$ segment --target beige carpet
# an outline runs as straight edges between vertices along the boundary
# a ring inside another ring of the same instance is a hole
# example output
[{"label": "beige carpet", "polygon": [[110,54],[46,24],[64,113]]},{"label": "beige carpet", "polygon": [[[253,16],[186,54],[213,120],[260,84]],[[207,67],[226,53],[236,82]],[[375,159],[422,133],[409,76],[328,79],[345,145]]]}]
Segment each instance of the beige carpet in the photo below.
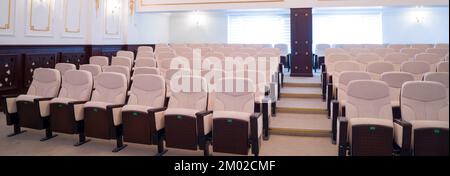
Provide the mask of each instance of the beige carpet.
[{"label": "beige carpet", "polygon": [[[116,141],[94,140],[82,146],[78,147],[73,146],[77,139],[77,135],[69,135],[59,134],[59,136],[47,142],[40,142],[39,139],[43,137],[45,131],[39,131],[27,129],[27,132],[11,138],[5,136],[12,132],[12,127],[7,127],[3,113],[0,113],[0,155],[21,156],[25,155],[42,156],[153,156],[156,152],[156,146],[151,146],[131,144],[119,153],[112,153],[111,151],[114,147]],[[337,155],[337,147],[331,143],[329,138],[315,137],[304,137],[282,136],[272,135],[269,141],[263,141],[260,156],[332,156]],[[202,156],[202,151],[190,151],[173,149],[169,149],[167,156]],[[213,153],[216,156],[228,155],[229,154]]]}]

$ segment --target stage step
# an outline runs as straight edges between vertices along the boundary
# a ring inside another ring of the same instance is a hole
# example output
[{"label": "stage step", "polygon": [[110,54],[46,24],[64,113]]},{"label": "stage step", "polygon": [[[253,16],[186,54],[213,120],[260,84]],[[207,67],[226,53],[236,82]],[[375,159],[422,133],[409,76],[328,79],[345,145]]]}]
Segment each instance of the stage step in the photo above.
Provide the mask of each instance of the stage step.
[{"label": "stage step", "polygon": [[281,98],[277,103],[277,112],[280,113],[285,113],[306,114],[327,114],[326,105],[327,104],[320,99],[306,98]]}]

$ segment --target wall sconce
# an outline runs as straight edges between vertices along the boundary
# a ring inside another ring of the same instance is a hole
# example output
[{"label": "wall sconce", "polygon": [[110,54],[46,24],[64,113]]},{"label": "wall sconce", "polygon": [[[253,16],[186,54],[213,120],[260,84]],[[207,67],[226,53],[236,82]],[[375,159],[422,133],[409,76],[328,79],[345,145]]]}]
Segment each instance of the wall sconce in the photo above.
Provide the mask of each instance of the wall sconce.
[{"label": "wall sconce", "polygon": [[193,24],[194,22],[196,26],[200,26],[204,19],[203,20],[204,16],[203,17],[201,13],[200,15],[200,11],[196,10],[192,12],[190,16],[190,18]]},{"label": "wall sconce", "polygon": [[415,22],[419,24],[424,23],[425,19],[426,13],[423,8],[423,6],[417,6],[414,10],[413,14],[413,18]]}]

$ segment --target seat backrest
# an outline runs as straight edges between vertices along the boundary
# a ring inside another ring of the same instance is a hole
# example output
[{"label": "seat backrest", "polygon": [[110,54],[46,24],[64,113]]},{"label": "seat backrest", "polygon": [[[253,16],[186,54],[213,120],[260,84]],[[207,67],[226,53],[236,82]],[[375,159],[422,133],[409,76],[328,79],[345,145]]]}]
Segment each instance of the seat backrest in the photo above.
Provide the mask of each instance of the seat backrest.
[{"label": "seat backrest", "polygon": [[334,53],[336,54],[331,54],[326,56],[325,63],[325,64],[327,68],[327,72],[331,74],[334,72],[334,65],[336,62],[343,61],[350,61],[354,59],[351,55],[343,53]]},{"label": "seat backrest", "polygon": [[371,50],[367,48],[351,48],[349,51],[352,56],[357,56],[361,54],[366,54],[371,52]]},{"label": "seat backrest", "polygon": [[247,70],[243,71],[237,71],[235,77],[236,78],[240,78],[247,79],[251,80],[254,84],[256,89],[255,96],[255,97],[264,96],[265,90],[265,86],[269,83],[269,79],[264,72],[252,70]]},{"label": "seat backrest", "polygon": [[397,52],[404,48],[410,48],[410,45],[404,44],[390,44],[386,47],[388,48],[395,49]]},{"label": "seat backrest", "polygon": [[340,48],[326,48],[325,51],[325,57],[327,57],[332,54],[349,54],[348,52]]},{"label": "seat backrest", "polygon": [[415,61],[421,61],[425,62],[429,64],[431,70],[436,70],[437,66],[437,64],[443,59],[439,55],[430,53],[420,53],[415,56]]},{"label": "seat backrest", "polygon": [[383,61],[379,61],[377,62],[373,62],[367,65],[366,70],[371,76],[373,80],[380,80],[381,75],[386,72],[391,72],[395,71],[394,65],[392,63]]},{"label": "seat backrest", "polygon": [[368,64],[372,62],[380,61],[381,59],[382,58],[377,55],[378,54],[372,53],[361,53],[356,56],[356,61],[362,64],[363,68],[364,70]]},{"label": "seat backrest", "polygon": [[389,48],[376,48],[371,51],[381,57],[385,57],[387,54],[391,53],[395,53],[396,51],[395,49]]},{"label": "seat backrest", "polygon": [[55,69],[59,71],[62,76],[64,76],[66,72],[72,70],[76,70],[76,68],[75,64],[67,63],[58,63],[55,65]]},{"label": "seat backrest", "polygon": [[424,81],[428,81],[437,82],[442,84],[446,87],[447,93],[448,96],[449,86],[449,73],[439,72],[428,72],[430,73],[426,73],[424,77]]},{"label": "seat backrest", "polygon": [[401,66],[401,71],[410,73],[414,75],[416,80],[422,80],[424,74],[431,71],[429,64],[425,62],[419,61],[407,61],[409,62],[404,62]]},{"label": "seat backrest", "polygon": [[430,53],[439,55],[440,57],[444,57],[449,53],[449,49],[447,48],[430,48],[426,50],[426,53]]},{"label": "seat backrest", "polygon": [[362,67],[360,66],[362,65],[357,62],[353,61],[339,61],[335,63],[334,62],[333,77],[333,83],[335,80],[337,84],[339,79],[339,74],[345,71],[363,71]]},{"label": "seat backrest", "polygon": [[134,68],[143,67],[156,67],[157,65],[157,61],[153,59],[139,59],[135,61],[135,63]]},{"label": "seat backrest", "polygon": [[175,51],[171,48],[168,47],[164,48],[156,48],[155,52],[154,53],[157,58],[159,54],[166,53],[170,53],[175,54]]},{"label": "seat backrest", "polygon": [[401,64],[404,62],[411,61],[412,59],[413,58],[405,54],[401,53],[389,53],[384,57],[384,61],[389,62],[391,62],[393,64],[396,71],[400,71]]},{"label": "seat backrest", "polygon": [[138,105],[154,107],[158,108],[164,106],[165,96],[165,82],[162,76],[158,75],[138,75],[134,77],[129,93],[129,98],[127,104],[130,105]]},{"label": "seat backrest", "polygon": [[130,79],[130,71],[127,67],[121,66],[106,66],[104,67],[103,68],[103,72],[108,72],[119,73],[124,75],[128,83]]},{"label": "seat backrest", "polygon": [[155,54],[155,58],[158,60],[171,59],[176,57],[176,54],[173,52],[163,52]]},{"label": "seat backrest", "polygon": [[127,93],[127,87],[128,89],[127,81],[125,75],[118,73],[109,72],[105,72],[98,75],[97,79],[94,84],[95,84],[95,88],[96,88],[92,94],[92,96],[91,101],[95,101],[116,104],[124,104]]},{"label": "seat backrest", "polygon": [[129,58],[127,57],[123,57],[119,56],[117,57],[113,57],[112,60],[111,66],[122,66],[126,67],[130,70],[132,69],[132,65],[133,61]]},{"label": "seat backrest", "polygon": [[443,49],[447,49],[448,51],[449,47],[449,44],[447,43],[437,43],[439,44],[435,44],[435,48]]},{"label": "seat backrest", "polygon": [[153,58],[155,57],[153,52],[149,52],[141,51],[143,52],[138,52],[137,57],[136,55],[136,60],[146,58]]},{"label": "seat backrest", "polygon": [[387,84],[381,81],[369,80],[354,80],[349,83],[347,90],[347,98],[345,106],[346,111],[345,116],[350,119],[355,118],[372,118],[389,120],[392,122],[393,118],[392,107],[390,99],[389,89]]},{"label": "seat backrest", "polygon": [[126,57],[131,59],[132,60],[136,59],[135,58],[135,54],[131,51],[118,51],[116,55],[118,57]]},{"label": "seat backrest", "polygon": [[416,120],[439,121],[448,121],[449,117],[449,111],[448,100],[446,94],[446,90],[445,86],[441,84],[436,82],[424,81],[410,81],[412,82],[407,82],[403,85],[401,93],[401,109],[402,119],[410,122]]},{"label": "seat backrest", "polygon": [[250,79],[236,78],[226,78],[219,80],[220,84],[216,84],[216,92],[214,92],[214,99],[215,97],[213,111],[231,111],[240,112],[253,113],[254,111],[255,87],[254,83]]},{"label": "seat backrest", "polygon": [[67,73],[62,77],[62,84],[60,92],[58,97],[63,98],[67,98],[74,99],[78,101],[87,101],[90,99],[93,87],[93,79],[92,75],[89,71],[79,70],[73,70],[65,72]]},{"label": "seat backrest", "polygon": [[365,48],[374,49],[386,48],[387,47],[383,44],[364,44],[364,46]]},{"label": "seat backrest", "polygon": [[169,44],[171,48],[184,47],[188,47],[188,45],[184,43],[171,43]]},{"label": "seat backrest", "polygon": [[[275,44],[274,47],[275,48],[281,49],[280,50],[282,56],[287,56],[289,52],[288,45],[286,44]],[[324,51],[323,52],[324,54]]]},{"label": "seat backrest", "polygon": [[438,62],[437,68],[437,72],[449,72],[449,63],[448,61],[444,61],[439,63]]},{"label": "seat backrest", "polygon": [[133,73],[133,77],[137,76],[138,75],[146,74],[157,75],[161,75],[160,70],[158,68],[150,67],[138,67],[134,69]]},{"label": "seat backrest", "polygon": [[137,49],[137,51],[138,53],[145,52],[153,53],[154,51],[152,47],[148,46],[139,46]]},{"label": "seat backrest", "polygon": [[404,48],[400,50],[400,52],[405,54],[412,58],[416,57],[414,56],[420,53],[424,52],[423,50],[415,48]]},{"label": "seat backrest", "polygon": [[85,65],[80,65],[80,69],[78,70],[82,70],[90,72],[92,76],[94,79],[102,72],[102,68],[98,65],[92,64],[83,64]]},{"label": "seat backrest", "polygon": [[276,48],[261,48],[259,51],[259,53],[272,53],[277,56],[279,56],[277,57],[281,56],[281,52],[280,49]]},{"label": "seat backrest", "polygon": [[384,82],[389,86],[390,92],[391,101],[395,102],[399,102],[400,98],[400,93],[402,86],[405,82],[412,81],[416,80],[415,79],[414,75],[410,74],[412,73],[402,72],[387,72],[382,74],[380,80]]},{"label": "seat backrest", "polygon": [[27,95],[32,95],[44,97],[49,97],[49,98],[57,96],[60,89],[61,83],[61,75],[58,70],[54,69],[44,68],[38,68],[34,70],[33,76],[33,80],[27,92]]},{"label": "seat backrest", "polygon": [[315,53],[313,53],[319,56],[325,56],[325,51],[329,48],[330,48],[332,47],[328,44],[317,44],[315,47]]},{"label": "seat backrest", "polygon": [[346,101],[347,95],[347,88],[349,83],[354,80],[371,80],[370,76],[367,72],[355,71],[345,71],[340,74],[340,76],[338,84],[338,100],[341,101]]},{"label": "seat backrest", "polygon": [[170,83],[172,88],[168,108],[179,108],[195,110],[198,112],[205,111],[207,107],[207,101],[208,97],[207,88],[207,84],[205,80],[201,77],[186,75],[178,78],[179,85],[174,85],[174,80]]},{"label": "seat backrest", "polygon": [[434,48],[434,45],[432,44],[412,44],[411,47],[412,48],[420,49],[425,50],[429,48]]},{"label": "seat backrest", "polygon": [[109,65],[109,61],[108,57],[102,56],[94,56],[90,57],[89,63],[92,64],[98,65],[102,67],[104,66],[108,66]]}]

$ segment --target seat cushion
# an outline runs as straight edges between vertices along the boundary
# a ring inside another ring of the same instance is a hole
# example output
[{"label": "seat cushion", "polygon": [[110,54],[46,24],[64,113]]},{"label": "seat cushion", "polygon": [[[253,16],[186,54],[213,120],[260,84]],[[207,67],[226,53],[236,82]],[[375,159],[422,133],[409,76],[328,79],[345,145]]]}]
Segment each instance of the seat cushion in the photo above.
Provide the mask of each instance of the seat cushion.
[{"label": "seat cushion", "polygon": [[[414,130],[418,129],[431,128],[439,128],[448,129],[449,127],[449,123],[445,121],[430,121],[420,120],[416,120],[410,122],[412,126],[411,143],[412,144],[414,144],[413,139],[414,141]],[[394,137],[395,141],[398,146],[402,147],[403,141],[403,130],[402,126],[398,125],[399,124],[394,124]],[[413,147],[413,145],[410,146]]]},{"label": "seat cushion", "polygon": [[102,102],[90,101],[88,102],[85,104],[84,103],[84,108],[100,108],[105,109],[108,107],[106,106],[113,105],[112,103]]},{"label": "seat cushion", "polygon": [[183,115],[187,116],[196,117],[196,113],[198,113],[198,110],[193,109],[177,108],[169,108],[165,111],[165,115]]},{"label": "seat cushion", "polygon": [[72,102],[77,101],[77,100],[69,98],[58,98],[60,97],[52,99],[50,103],[56,103],[69,104],[67,103]]},{"label": "seat cushion", "polygon": [[122,109],[122,111],[134,111],[139,112],[148,113],[148,110],[153,108],[149,106],[137,105],[125,105]]},{"label": "seat cushion", "polygon": [[242,112],[228,111],[214,111],[213,114],[213,119],[218,118],[231,118],[245,121],[249,122],[250,120],[251,113]]},{"label": "seat cushion", "polygon": [[39,98],[44,98],[40,96],[30,95],[21,95],[17,97],[16,101],[23,101],[34,102],[34,99]]}]

